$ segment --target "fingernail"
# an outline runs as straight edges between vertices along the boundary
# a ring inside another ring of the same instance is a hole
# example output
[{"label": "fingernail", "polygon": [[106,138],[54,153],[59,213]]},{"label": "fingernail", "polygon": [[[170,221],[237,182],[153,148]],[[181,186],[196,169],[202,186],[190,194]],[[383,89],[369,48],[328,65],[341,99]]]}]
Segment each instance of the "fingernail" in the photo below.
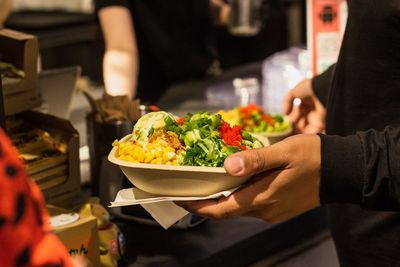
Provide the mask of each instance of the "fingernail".
[{"label": "fingernail", "polygon": [[293,105],[296,107],[300,106],[302,102],[303,101],[299,98],[295,98],[293,101]]},{"label": "fingernail", "polygon": [[242,158],[238,157],[230,157],[232,158],[228,158],[225,166],[228,172],[232,174],[237,174],[241,172],[242,171],[244,167],[244,163]]}]

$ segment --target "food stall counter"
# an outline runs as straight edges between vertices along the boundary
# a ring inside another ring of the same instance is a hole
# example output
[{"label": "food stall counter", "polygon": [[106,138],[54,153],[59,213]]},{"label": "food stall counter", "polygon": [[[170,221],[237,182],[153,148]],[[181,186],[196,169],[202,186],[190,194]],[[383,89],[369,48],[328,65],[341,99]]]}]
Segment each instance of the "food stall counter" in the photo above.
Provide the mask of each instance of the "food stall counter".
[{"label": "food stall counter", "polygon": [[270,224],[258,219],[246,217],[220,221],[209,220],[191,229],[173,229],[165,230],[160,227],[141,224],[129,221],[117,221],[125,236],[126,242],[125,257],[119,266],[142,267],[219,266],[249,266],[261,260],[269,259],[270,266],[299,253],[330,237],[327,227],[326,213],[324,208],[318,208],[279,224]]}]

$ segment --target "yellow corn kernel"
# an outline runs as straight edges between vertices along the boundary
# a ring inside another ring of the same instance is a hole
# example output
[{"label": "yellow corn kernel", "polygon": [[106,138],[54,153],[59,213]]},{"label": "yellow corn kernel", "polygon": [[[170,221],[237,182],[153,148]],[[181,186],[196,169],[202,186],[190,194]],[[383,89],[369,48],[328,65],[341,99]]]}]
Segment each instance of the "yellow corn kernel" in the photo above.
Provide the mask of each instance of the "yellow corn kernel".
[{"label": "yellow corn kernel", "polygon": [[168,155],[167,157],[167,153],[164,153],[162,158],[163,162],[163,163],[167,163],[169,160]]},{"label": "yellow corn kernel", "polygon": [[166,141],[158,137],[158,138],[149,143],[149,142],[132,141],[126,142],[117,142],[117,140],[112,143],[118,147],[117,156],[122,160],[126,160],[130,162],[134,162],[147,163],[157,164],[178,165],[178,158],[180,158],[183,151],[181,150],[177,151],[172,147],[170,147]]},{"label": "yellow corn kernel", "polygon": [[168,146],[167,148],[167,152],[175,152],[175,149],[173,148]]},{"label": "yellow corn kernel", "polygon": [[137,160],[141,163],[143,163],[145,159],[145,153],[143,152],[141,152],[137,154]]},{"label": "yellow corn kernel", "polygon": [[168,152],[165,154],[168,159],[168,160],[172,160],[176,158],[176,156],[175,152]]},{"label": "yellow corn kernel", "polygon": [[144,162],[146,163],[150,163],[151,161],[151,159],[152,161],[154,157],[153,156],[151,153],[152,152],[147,152],[146,151],[145,156]]},{"label": "yellow corn kernel", "polygon": [[162,158],[156,158],[152,160],[151,163],[154,164],[162,164]]},{"label": "yellow corn kernel", "polygon": [[113,141],[112,146],[114,147],[118,147],[119,145],[119,143],[117,139]]},{"label": "yellow corn kernel", "polygon": [[162,158],[163,155],[162,150],[161,148],[157,148],[155,152],[155,157],[158,158]]},{"label": "yellow corn kernel", "polygon": [[137,147],[133,147],[135,148],[131,150],[131,153],[134,154],[138,154],[143,153],[143,150],[139,147],[135,146]]}]

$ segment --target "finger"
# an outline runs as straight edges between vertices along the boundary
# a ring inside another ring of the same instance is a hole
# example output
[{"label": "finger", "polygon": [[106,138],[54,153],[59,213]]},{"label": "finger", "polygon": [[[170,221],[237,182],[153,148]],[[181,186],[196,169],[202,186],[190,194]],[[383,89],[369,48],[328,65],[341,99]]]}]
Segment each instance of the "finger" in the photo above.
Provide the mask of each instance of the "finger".
[{"label": "finger", "polygon": [[225,160],[224,165],[225,169],[230,175],[235,176],[251,176],[258,173],[268,170],[281,167],[287,164],[285,157],[286,145],[283,143],[278,143],[268,147],[257,149],[253,149],[236,153],[230,156]]},{"label": "finger", "polygon": [[297,124],[300,119],[301,119],[302,115],[302,113],[299,107],[295,107],[297,108],[293,108],[292,111],[289,116],[290,121],[294,124]]},{"label": "finger", "polygon": [[322,119],[318,117],[313,117],[309,119],[309,125],[313,127],[314,127],[314,128],[316,132],[316,133],[321,132],[325,127],[325,123],[324,125],[323,119]]},{"label": "finger", "polygon": [[322,127],[318,125],[314,125],[310,124],[305,127],[304,128],[303,133],[308,134],[317,134],[322,132],[323,131],[323,127]]},{"label": "finger", "polygon": [[300,117],[299,119],[294,126],[295,126],[294,128],[294,132],[295,134],[299,134],[304,133],[305,128],[307,125],[307,121],[304,117]]},{"label": "finger", "polygon": [[273,211],[270,211],[270,208],[266,207],[268,208],[257,209],[250,211],[247,213],[243,215],[245,216],[252,217],[261,219],[268,223],[274,223],[273,216]]},{"label": "finger", "polygon": [[279,223],[292,217],[293,217],[293,215],[287,212],[279,210],[280,209],[275,207],[272,206],[261,209],[254,210],[244,214],[246,216],[258,218],[264,220],[264,221],[272,224]]},{"label": "finger", "polygon": [[239,216],[248,210],[238,204],[233,195],[214,200],[211,200],[175,202],[178,205],[190,212],[206,217],[217,219],[223,219],[232,217]]},{"label": "finger", "polygon": [[293,108],[293,104],[294,96],[292,92],[293,91],[289,91],[286,95],[284,99],[283,108],[284,106],[284,114],[288,115],[289,114],[290,114]]},{"label": "finger", "polygon": [[255,176],[248,182],[230,196],[214,200],[175,202],[178,205],[189,211],[205,217],[208,217],[216,219],[222,219],[240,216],[250,213],[252,210],[261,208],[269,205],[275,202],[268,193],[265,193],[273,181],[280,172],[272,172],[270,173],[265,173]]},{"label": "finger", "polygon": [[216,204],[217,202],[217,200],[212,199],[210,200],[205,200],[187,201],[174,201],[175,204],[181,207],[190,212],[196,213],[204,207],[207,206],[212,206]]}]

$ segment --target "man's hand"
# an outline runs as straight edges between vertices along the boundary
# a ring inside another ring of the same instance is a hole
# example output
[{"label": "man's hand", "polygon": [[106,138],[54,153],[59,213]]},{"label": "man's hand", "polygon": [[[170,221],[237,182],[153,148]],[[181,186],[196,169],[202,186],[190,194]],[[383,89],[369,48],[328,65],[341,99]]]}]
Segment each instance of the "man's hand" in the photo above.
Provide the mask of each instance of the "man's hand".
[{"label": "man's hand", "polygon": [[293,123],[295,133],[319,133],[323,131],[325,127],[325,119],[326,111],[324,107],[314,94],[312,90],[311,80],[308,79],[301,82],[292,89],[288,93],[285,98],[284,103],[284,113],[288,115],[290,119]]},{"label": "man's hand", "polygon": [[297,135],[286,139],[269,147],[244,151],[229,156],[225,161],[224,166],[227,172],[233,176],[249,176],[254,175],[249,182],[230,196],[214,200],[180,202],[176,203],[189,211],[207,217],[218,219],[241,216],[250,216],[260,218],[268,222],[276,223],[288,219],[318,206],[319,202],[320,162],[320,137],[316,135]]}]

